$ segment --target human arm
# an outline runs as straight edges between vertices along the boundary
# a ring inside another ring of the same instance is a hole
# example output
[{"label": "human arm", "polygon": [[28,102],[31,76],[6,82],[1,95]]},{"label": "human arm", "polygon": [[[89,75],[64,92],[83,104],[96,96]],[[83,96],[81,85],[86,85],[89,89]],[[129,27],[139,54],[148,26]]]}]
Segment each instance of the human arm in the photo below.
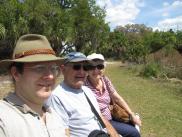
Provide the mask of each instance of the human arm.
[{"label": "human arm", "polygon": [[117,132],[110,123],[107,119],[105,119],[100,113],[100,116],[102,120],[106,126],[106,128],[108,132],[109,135],[110,133],[110,137],[119,137],[119,134]]},{"label": "human arm", "polygon": [[112,98],[116,104],[117,104],[121,107],[125,109],[131,117],[131,119],[133,123],[138,125],[141,126],[141,120],[137,117],[136,116],[130,108],[126,101],[121,97],[123,96],[120,96],[114,87],[111,81],[105,76],[104,79],[104,81],[103,81],[106,85],[106,87],[110,94],[110,98]]},{"label": "human arm", "polygon": [[141,119],[137,117],[136,116],[134,112],[133,114],[133,112],[125,100],[116,92],[114,92],[111,96],[111,97],[115,102],[117,104],[126,110],[131,117],[131,119],[133,123],[138,125],[141,126]]}]

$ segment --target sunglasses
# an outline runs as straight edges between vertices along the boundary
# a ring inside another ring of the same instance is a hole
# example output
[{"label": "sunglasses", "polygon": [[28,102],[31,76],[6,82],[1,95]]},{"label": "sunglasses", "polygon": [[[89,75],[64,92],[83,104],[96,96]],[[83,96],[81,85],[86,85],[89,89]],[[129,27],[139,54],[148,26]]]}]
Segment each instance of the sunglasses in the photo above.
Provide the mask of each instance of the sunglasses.
[{"label": "sunglasses", "polygon": [[40,75],[43,75],[47,73],[47,72],[51,72],[55,77],[59,76],[60,72],[60,67],[56,65],[49,66],[43,65],[35,65],[37,66],[29,67],[24,67],[24,69],[32,69],[30,70]]},{"label": "sunglasses", "polygon": [[86,71],[90,70],[90,66],[87,64],[73,64],[71,65],[73,70],[78,71],[82,69],[85,71]]},{"label": "sunglasses", "polygon": [[102,64],[97,64],[99,65],[91,66],[90,65],[90,70],[95,70],[97,68],[99,70],[105,69],[103,68],[106,67]]}]

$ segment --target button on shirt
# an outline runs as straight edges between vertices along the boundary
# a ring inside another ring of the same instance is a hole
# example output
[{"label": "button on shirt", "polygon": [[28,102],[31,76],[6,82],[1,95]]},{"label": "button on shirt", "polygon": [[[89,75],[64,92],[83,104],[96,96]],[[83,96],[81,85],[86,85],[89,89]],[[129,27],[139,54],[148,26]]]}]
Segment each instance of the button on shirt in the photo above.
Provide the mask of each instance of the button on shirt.
[{"label": "button on shirt", "polygon": [[57,116],[56,112],[55,112],[50,108],[46,110],[46,125],[44,122],[37,113],[32,110],[17,97],[14,93],[10,93],[4,100],[0,100],[0,137],[65,137],[65,128],[62,124],[62,119]]}]

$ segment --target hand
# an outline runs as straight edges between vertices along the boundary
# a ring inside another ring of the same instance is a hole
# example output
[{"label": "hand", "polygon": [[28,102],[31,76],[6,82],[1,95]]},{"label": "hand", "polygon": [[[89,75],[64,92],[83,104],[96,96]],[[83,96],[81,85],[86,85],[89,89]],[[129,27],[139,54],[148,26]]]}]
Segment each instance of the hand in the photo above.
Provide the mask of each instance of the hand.
[{"label": "hand", "polygon": [[133,123],[138,125],[141,126],[142,125],[141,122],[142,124],[140,117],[137,115],[133,114],[131,115],[132,117],[132,121]]}]

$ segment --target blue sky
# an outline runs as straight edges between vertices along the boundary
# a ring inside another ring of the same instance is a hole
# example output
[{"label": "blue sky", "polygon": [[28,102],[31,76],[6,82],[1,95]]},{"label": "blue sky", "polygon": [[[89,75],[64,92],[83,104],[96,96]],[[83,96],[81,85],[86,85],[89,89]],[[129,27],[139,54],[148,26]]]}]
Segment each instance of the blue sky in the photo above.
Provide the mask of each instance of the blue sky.
[{"label": "blue sky", "polygon": [[149,27],[152,27],[154,30],[158,29],[164,31],[168,30],[171,28],[174,30],[182,30],[182,0],[96,0],[97,4],[101,7],[105,7],[106,9],[106,15],[107,15],[105,19],[106,22],[109,22],[109,26],[113,29],[117,26],[123,26],[127,24],[144,24]]}]

